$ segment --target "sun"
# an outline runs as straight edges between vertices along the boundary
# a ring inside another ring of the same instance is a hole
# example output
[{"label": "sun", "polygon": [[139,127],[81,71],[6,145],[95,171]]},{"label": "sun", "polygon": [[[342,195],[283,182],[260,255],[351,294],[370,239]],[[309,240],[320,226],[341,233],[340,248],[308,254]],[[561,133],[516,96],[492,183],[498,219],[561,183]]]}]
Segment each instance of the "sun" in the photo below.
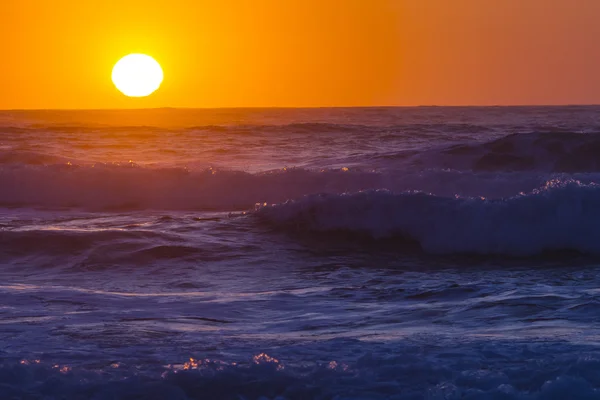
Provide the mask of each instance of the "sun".
[{"label": "sun", "polygon": [[135,53],[137,54],[130,54],[120,59],[113,68],[112,73],[112,80],[118,90],[127,96],[132,97],[143,97],[148,96],[157,90],[160,86],[163,80],[163,71],[160,65],[155,59],[148,55]]}]

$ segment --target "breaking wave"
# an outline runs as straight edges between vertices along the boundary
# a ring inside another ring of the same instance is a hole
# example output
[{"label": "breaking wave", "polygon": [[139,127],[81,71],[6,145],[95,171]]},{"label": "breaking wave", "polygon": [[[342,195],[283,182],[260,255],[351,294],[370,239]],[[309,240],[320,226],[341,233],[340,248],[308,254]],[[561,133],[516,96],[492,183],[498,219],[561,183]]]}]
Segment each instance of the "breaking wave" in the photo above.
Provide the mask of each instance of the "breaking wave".
[{"label": "breaking wave", "polygon": [[542,188],[529,193],[503,199],[451,197],[442,197],[420,192],[409,192],[398,194],[387,191],[368,191],[352,194],[334,194],[314,195],[277,205],[258,208],[256,215],[264,221],[286,230],[310,232],[346,232],[368,236],[376,239],[396,237],[417,241],[426,252],[446,254],[457,253],[491,254],[525,256],[551,251],[571,250],[586,253],[600,254],[600,186],[596,184],[585,184],[575,181],[550,181]]}]

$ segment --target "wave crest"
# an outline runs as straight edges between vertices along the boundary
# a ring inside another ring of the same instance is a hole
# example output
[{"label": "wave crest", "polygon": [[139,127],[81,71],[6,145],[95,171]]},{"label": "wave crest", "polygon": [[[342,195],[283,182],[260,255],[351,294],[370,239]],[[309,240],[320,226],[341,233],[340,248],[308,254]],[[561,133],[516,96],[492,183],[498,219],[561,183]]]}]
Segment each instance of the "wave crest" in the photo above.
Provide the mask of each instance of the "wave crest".
[{"label": "wave crest", "polygon": [[539,254],[548,251],[572,250],[587,253],[600,254],[600,186],[595,184],[584,184],[572,181],[549,181],[542,189],[508,198],[491,200],[483,198],[442,197],[418,192],[394,193],[380,190],[338,195],[315,195],[273,206],[259,207],[255,215],[262,220],[286,230],[316,232],[328,232],[341,231],[365,235],[377,239],[397,236],[417,241],[426,252],[446,254],[453,253],[491,254],[525,256]]}]

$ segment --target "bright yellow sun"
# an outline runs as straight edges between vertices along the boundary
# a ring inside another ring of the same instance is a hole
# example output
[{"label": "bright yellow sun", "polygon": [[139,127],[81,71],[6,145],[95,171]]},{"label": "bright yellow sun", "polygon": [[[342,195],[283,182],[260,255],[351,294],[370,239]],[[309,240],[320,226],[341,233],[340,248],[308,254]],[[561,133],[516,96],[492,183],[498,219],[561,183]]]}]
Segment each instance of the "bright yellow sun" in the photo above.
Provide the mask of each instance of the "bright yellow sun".
[{"label": "bright yellow sun", "polygon": [[132,97],[143,97],[148,96],[157,90],[160,86],[163,80],[163,72],[159,63],[150,56],[143,54],[129,54],[118,61],[115,65],[112,71],[112,80],[118,90],[127,96]]}]

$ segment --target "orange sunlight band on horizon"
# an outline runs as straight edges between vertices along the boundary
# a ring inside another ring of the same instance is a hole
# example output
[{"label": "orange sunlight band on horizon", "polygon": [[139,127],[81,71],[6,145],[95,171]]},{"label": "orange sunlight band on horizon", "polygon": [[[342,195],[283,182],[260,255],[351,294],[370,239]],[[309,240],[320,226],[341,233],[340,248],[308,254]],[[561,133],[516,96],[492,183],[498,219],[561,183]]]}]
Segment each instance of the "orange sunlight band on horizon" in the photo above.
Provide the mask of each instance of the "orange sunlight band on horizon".
[{"label": "orange sunlight band on horizon", "polygon": [[[596,51],[595,38],[600,37],[600,1],[580,0],[575,4],[568,0],[322,0],[264,0],[198,1],[115,0],[76,2],[69,0],[24,0],[0,3],[3,62],[0,66],[0,109],[73,108],[359,106],[396,105],[565,104],[600,103],[600,53]],[[120,58],[131,53],[145,53],[157,59],[164,71],[164,81],[160,89],[147,98],[126,98],[111,83],[111,69]]]}]

